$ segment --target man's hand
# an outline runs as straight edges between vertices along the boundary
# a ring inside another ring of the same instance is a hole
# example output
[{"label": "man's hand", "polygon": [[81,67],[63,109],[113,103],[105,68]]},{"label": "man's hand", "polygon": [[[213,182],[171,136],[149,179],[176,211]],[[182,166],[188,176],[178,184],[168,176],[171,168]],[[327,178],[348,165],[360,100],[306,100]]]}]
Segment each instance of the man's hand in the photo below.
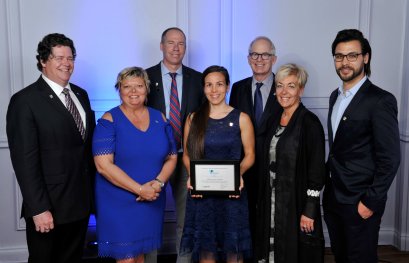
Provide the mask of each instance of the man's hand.
[{"label": "man's hand", "polygon": [[53,217],[50,211],[48,211],[48,210],[44,212],[35,216],[33,216],[33,220],[36,228],[36,232],[47,233],[54,228]]},{"label": "man's hand", "polygon": [[373,211],[368,208],[360,201],[358,205],[358,211],[359,215],[364,219],[367,219],[373,215]]}]

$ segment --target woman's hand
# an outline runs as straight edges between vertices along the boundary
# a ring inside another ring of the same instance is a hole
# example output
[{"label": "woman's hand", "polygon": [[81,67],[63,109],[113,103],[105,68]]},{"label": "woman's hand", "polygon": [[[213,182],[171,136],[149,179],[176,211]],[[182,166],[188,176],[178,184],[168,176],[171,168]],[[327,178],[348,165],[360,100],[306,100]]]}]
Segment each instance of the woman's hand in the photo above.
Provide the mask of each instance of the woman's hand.
[{"label": "woman's hand", "polygon": [[151,181],[140,186],[138,194],[139,195],[136,200],[137,201],[153,201],[157,199],[159,197],[161,189],[159,187],[159,192],[158,190],[154,188],[154,183],[155,182]]},{"label": "woman's hand", "polygon": [[308,233],[310,233],[314,231],[314,220],[303,215],[301,215],[300,223],[300,227],[301,231]]},{"label": "woman's hand", "polygon": [[154,190],[158,193],[160,193],[162,190],[161,183],[156,180],[152,180],[151,182],[150,180],[150,184],[153,189],[154,187]]},{"label": "woman's hand", "polygon": [[[191,190],[193,190],[193,186],[191,184],[190,177],[189,175],[187,182],[187,189],[189,192],[190,194]],[[203,195],[191,195],[192,198],[203,198]]]},{"label": "woman's hand", "polygon": [[[239,188],[240,194],[241,192],[244,187],[244,181],[241,175],[240,178],[240,186]],[[233,198],[237,199],[240,198],[240,195],[229,195],[229,198]]]}]

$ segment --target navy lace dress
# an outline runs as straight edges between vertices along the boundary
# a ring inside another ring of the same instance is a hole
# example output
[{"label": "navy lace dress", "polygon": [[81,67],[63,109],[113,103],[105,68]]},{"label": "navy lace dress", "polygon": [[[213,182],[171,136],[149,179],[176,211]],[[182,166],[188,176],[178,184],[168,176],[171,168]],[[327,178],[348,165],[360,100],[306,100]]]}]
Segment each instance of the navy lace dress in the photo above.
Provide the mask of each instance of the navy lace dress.
[{"label": "navy lace dress", "polygon": [[[247,195],[245,190],[243,190],[239,199],[234,199],[215,197],[205,197],[202,199],[191,198],[188,194],[186,210],[185,222],[181,244],[181,254],[192,253],[192,257],[194,261],[207,258],[209,259],[224,260],[228,257],[235,256],[247,258],[251,255],[251,239],[248,218],[248,212]],[[205,159],[216,160],[224,159],[239,160],[241,157],[242,146],[239,122],[240,111],[235,109],[222,119],[209,119],[205,137]]]},{"label": "navy lace dress", "polygon": [[[166,194],[161,194],[157,200],[150,202],[136,202],[136,195],[114,185],[97,172],[95,186],[98,251],[99,256],[120,259],[131,258],[143,253],[147,253],[160,247],[162,243],[163,224]],[[164,121],[160,112],[148,107],[150,121],[148,129],[144,131],[137,129],[127,118],[118,106],[109,111],[113,118],[113,122],[103,119],[99,119],[93,138],[93,155],[114,154],[114,163],[141,185],[154,179],[162,169],[165,160],[169,154],[176,154],[176,147],[173,137],[172,129],[169,123]]]}]

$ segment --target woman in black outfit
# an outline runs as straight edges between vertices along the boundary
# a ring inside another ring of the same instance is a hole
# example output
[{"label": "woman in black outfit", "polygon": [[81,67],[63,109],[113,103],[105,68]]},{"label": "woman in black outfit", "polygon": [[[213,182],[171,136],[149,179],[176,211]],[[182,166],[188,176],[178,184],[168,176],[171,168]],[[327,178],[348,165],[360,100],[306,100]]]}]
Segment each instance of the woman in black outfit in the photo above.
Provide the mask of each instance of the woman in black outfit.
[{"label": "woman in black outfit", "polygon": [[308,76],[307,72],[301,67],[294,64],[287,64],[280,67],[275,77],[276,89],[276,98],[282,107],[281,118],[271,124],[265,135],[265,141],[262,157],[259,161],[262,168],[259,183],[259,197],[257,209],[256,252],[257,262],[277,262],[288,263],[311,262],[318,263],[323,262],[324,248],[324,242],[320,209],[320,191],[323,187],[325,175],[325,140],[323,128],[318,118],[301,103],[301,99]]}]

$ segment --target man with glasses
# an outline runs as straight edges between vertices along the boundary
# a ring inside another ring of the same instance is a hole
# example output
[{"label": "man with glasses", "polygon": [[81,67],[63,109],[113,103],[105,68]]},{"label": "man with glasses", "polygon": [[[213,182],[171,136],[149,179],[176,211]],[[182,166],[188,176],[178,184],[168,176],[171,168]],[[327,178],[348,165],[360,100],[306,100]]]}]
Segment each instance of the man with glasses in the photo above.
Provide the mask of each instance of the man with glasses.
[{"label": "man with glasses", "polygon": [[[274,75],[272,72],[272,68],[276,61],[275,47],[271,40],[265,36],[259,36],[250,43],[248,55],[248,62],[252,70],[253,75],[237,82],[233,84],[229,104],[233,107],[242,111],[248,114],[252,120],[255,131],[256,147],[256,164],[258,156],[262,149],[263,136],[268,124],[272,122],[275,118],[279,117],[279,112],[280,106],[275,97]],[[250,226],[254,244],[254,233],[256,221],[256,207],[257,197],[258,173],[257,165],[254,166],[245,173],[243,177],[246,188],[248,192],[248,198],[250,222]]]},{"label": "man with glasses", "polygon": [[42,73],[37,81],[13,95],[8,108],[7,117],[7,133],[12,163],[23,196],[22,215],[26,222],[26,233],[29,256],[28,263],[80,263],[82,258],[85,235],[87,230],[92,198],[92,179],[95,175],[95,169],[91,152],[91,144],[95,121],[94,113],[91,109],[90,102],[86,91],[69,82],[74,69],[74,61],[77,54],[72,40],[61,34],[56,33],[45,36],[38,45],[37,67]]},{"label": "man with glasses", "polygon": [[339,31],[332,45],[332,53],[336,71],[342,82],[342,86],[332,92],[329,103],[328,128],[329,153],[327,162],[328,172],[323,200],[324,214],[331,242],[331,247],[337,263],[349,262],[372,263],[378,262],[377,255],[377,248],[380,224],[385,207],[388,190],[394,178],[400,162],[400,142],[397,117],[397,103],[395,97],[390,93],[374,85],[368,78],[370,74],[371,48],[368,41],[356,28]]},{"label": "man with glasses", "polygon": [[[174,135],[177,135],[176,141],[179,146],[178,161],[174,174],[170,177],[170,182],[175,203],[176,213],[176,251],[178,255],[177,262],[190,262],[190,255],[183,256],[179,255],[179,248],[183,230],[184,223],[187,192],[187,172],[182,163],[183,147],[182,140],[185,121],[188,115],[198,109],[203,101],[204,96],[201,78],[202,74],[182,64],[183,59],[186,51],[186,36],[180,28],[172,27],[165,30],[162,34],[160,45],[160,49],[163,54],[163,58],[160,63],[146,70],[149,76],[150,82],[150,92],[148,96],[148,106],[152,107],[161,111],[168,118],[174,129]],[[146,262],[156,262],[155,251],[146,256]],[[171,98],[177,98],[176,105],[172,104],[175,100]],[[172,125],[178,121],[180,125]],[[175,115],[178,120],[175,120]]]}]

